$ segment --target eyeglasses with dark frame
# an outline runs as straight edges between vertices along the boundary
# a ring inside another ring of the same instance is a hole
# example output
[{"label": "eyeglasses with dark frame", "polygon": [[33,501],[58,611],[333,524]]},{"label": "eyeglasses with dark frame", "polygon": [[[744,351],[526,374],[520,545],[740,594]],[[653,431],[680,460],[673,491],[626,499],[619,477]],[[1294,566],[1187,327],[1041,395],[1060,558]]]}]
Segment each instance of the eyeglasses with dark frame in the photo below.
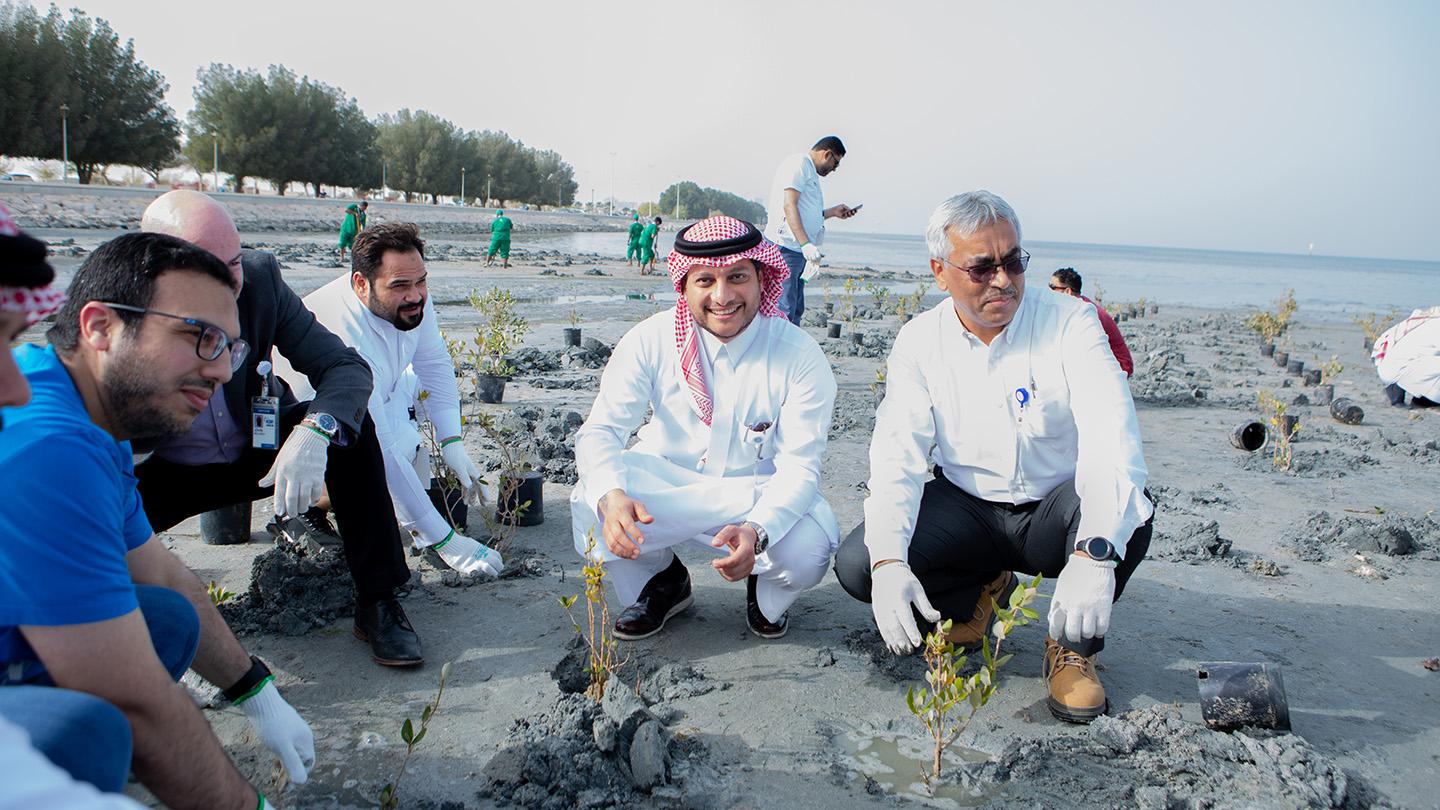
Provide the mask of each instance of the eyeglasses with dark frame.
[{"label": "eyeglasses with dark frame", "polygon": [[231,352],[231,373],[239,370],[248,354],[249,346],[243,339],[232,339],[220,327],[202,320],[135,306],[101,301],[100,303],[113,309],[145,315],[154,315],[178,320],[200,330],[196,337],[195,352],[199,358],[208,362],[218,359],[228,348]]},{"label": "eyeglasses with dark frame", "polygon": [[977,284],[988,284],[999,270],[1004,269],[1008,276],[1016,276],[1024,274],[1028,266],[1028,262],[1031,257],[1027,251],[1020,249],[1016,254],[999,262],[977,267],[964,267],[942,258],[942,263],[949,265],[968,274],[971,281]]}]

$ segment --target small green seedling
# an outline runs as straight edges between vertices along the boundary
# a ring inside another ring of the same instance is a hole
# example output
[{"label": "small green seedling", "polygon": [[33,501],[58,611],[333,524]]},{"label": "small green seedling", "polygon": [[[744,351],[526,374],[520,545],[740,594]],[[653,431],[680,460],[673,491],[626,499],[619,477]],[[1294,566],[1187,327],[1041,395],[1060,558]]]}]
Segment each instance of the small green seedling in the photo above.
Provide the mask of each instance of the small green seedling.
[{"label": "small green seedling", "polygon": [[[606,573],[602,562],[596,552],[596,542],[593,530],[588,534],[585,550],[585,563],[582,569],[583,593],[558,598],[559,602],[587,647],[587,673],[590,681],[585,694],[596,702],[602,701],[610,675],[626,662],[620,657],[618,641],[609,633],[611,622],[604,591]],[[583,594],[586,604],[586,621],[583,625],[576,619],[572,609]]]},{"label": "small green seedling", "polygon": [[438,690],[433,701],[425,706],[420,718],[418,731],[410,718],[405,719],[401,728],[401,737],[406,746],[406,752],[399,769],[394,778],[382,788],[379,800],[380,810],[396,810],[399,806],[398,789],[412,755],[427,733],[429,723],[438,712],[452,664],[448,661],[441,668]]}]

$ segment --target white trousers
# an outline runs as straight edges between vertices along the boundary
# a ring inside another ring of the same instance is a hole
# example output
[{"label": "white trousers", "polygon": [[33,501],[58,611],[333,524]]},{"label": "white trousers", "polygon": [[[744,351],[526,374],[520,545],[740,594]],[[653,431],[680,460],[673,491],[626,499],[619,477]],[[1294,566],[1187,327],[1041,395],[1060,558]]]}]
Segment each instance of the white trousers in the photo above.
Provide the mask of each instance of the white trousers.
[{"label": "white trousers", "polygon": [[[608,576],[622,605],[632,605],[650,579],[668,567],[675,558],[674,548],[687,544],[706,551],[715,559],[729,554],[729,548],[717,549],[709,544],[720,528],[746,520],[759,492],[749,476],[727,478],[707,476],[651,455],[625,451],[622,456],[627,472],[627,496],[643,503],[655,521],[640,528],[644,536],[639,559],[629,560],[616,557],[605,547],[597,505],[586,502],[584,481],[573,487],[571,499],[572,525],[576,549],[583,557],[588,535],[594,532],[597,556],[604,561]],[[757,556],[753,574],[757,576],[757,602],[762,612],[771,622],[779,619],[802,592],[820,583],[830,566],[839,541],[839,527],[829,505],[819,495],[811,509],[783,538],[771,537],[768,551]]]}]

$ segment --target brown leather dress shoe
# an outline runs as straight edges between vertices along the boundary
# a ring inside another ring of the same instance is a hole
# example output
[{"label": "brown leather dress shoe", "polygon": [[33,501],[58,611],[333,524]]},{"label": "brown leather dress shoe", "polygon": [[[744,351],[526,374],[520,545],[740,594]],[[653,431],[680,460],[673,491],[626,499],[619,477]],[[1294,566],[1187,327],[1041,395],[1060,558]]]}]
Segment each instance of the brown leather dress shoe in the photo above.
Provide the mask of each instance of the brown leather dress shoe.
[{"label": "brown leather dress shoe", "polygon": [[1018,580],[1012,572],[1006,571],[983,586],[972,616],[963,623],[956,619],[948,636],[949,641],[958,647],[975,647],[988,635],[995,616],[992,601],[1007,605],[1011,594],[1018,585]]},{"label": "brown leather dress shoe", "polygon": [[691,606],[693,602],[690,577],[687,570],[677,557],[670,566],[652,578],[641,591],[636,602],[621,613],[614,623],[613,636],[623,640],[639,640],[657,634],[669,619]]},{"label": "brown leather dress shoe", "polygon": [[788,629],[788,611],[781,616],[778,621],[774,622],[769,621],[759,607],[756,595],[758,576],[752,575],[747,578],[747,624],[750,631],[759,638],[771,640],[780,638],[785,635]]},{"label": "brown leather dress shoe", "polygon": [[1046,647],[1042,673],[1049,690],[1047,702],[1053,715],[1067,722],[1087,724],[1108,711],[1108,701],[1094,665],[1094,656],[1087,657],[1066,648],[1047,636],[1045,640]]}]

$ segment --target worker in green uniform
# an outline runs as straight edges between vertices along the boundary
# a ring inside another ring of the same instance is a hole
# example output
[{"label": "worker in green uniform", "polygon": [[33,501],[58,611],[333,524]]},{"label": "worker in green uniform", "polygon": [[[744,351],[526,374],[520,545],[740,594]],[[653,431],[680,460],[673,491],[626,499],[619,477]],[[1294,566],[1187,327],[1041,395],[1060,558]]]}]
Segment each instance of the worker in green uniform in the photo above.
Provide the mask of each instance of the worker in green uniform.
[{"label": "worker in green uniform", "polygon": [[656,261],[656,255],[655,246],[659,227],[662,222],[661,217],[657,216],[653,222],[644,226],[640,239],[640,270],[642,275],[646,274],[655,269]]},{"label": "worker in green uniform", "polygon": [[342,265],[345,260],[345,252],[352,245],[357,234],[364,229],[366,222],[366,209],[368,205],[368,201],[362,201],[358,204],[351,204],[346,207],[339,233],[339,258]]},{"label": "worker in green uniform", "polygon": [[635,260],[639,258],[640,252],[640,240],[645,226],[641,223],[639,215],[635,213],[632,224],[629,227],[627,250],[627,266],[632,266]]},{"label": "worker in green uniform", "polygon": [[511,234],[513,227],[513,221],[506,217],[503,210],[497,209],[496,217],[491,224],[492,237],[488,251],[485,266],[491,266],[496,252],[500,253],[502,260],[502,267],[509,268],[508,259],[510,248]]}]

